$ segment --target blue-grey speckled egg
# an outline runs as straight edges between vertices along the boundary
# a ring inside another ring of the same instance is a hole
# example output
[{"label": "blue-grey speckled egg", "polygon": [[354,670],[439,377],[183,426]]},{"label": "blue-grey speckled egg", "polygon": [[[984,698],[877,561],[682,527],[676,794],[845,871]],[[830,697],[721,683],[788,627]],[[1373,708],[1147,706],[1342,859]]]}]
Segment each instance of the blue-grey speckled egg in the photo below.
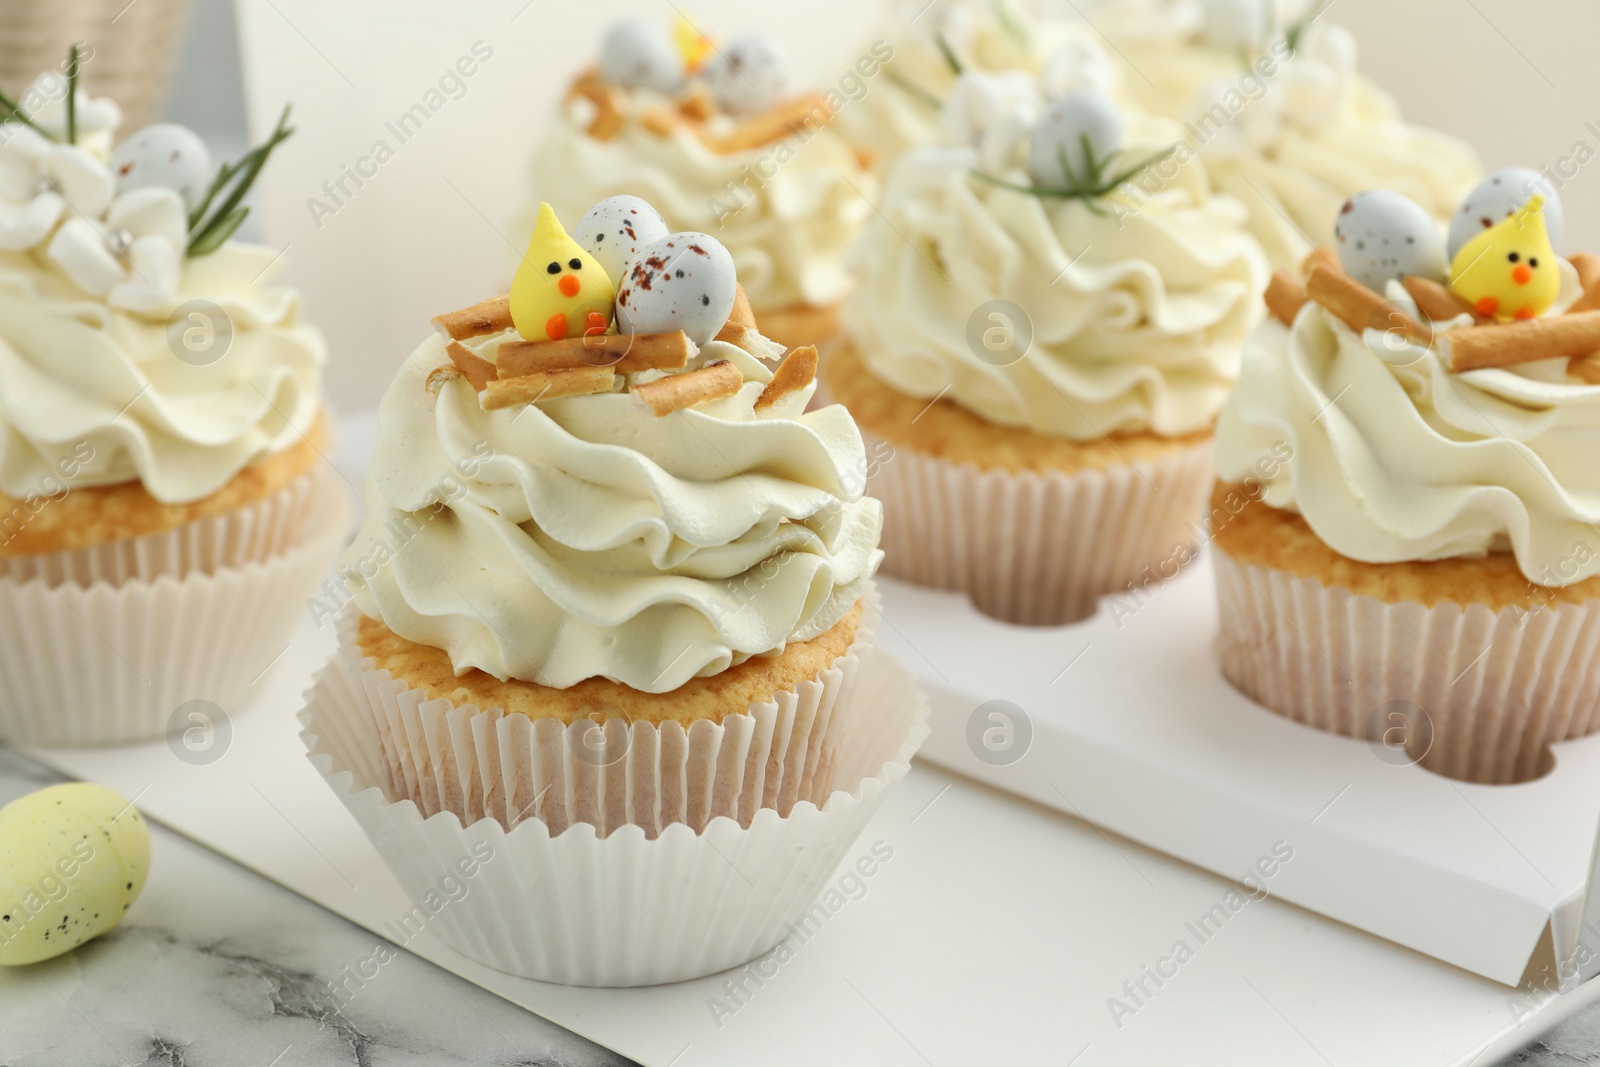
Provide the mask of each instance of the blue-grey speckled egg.
[{"label": "blue-grey speckled egg", "polygon": [[1462,247],[1480,233],[1514,214],[1536,193],[1545,197],[1544,220],[1552,245],[1559,247],[1564,229],[1564,207],[1555,187],[1545,176],[1528,167],[1512,166],[1493,172],[1469,194],[1452,217],[1449,233],[1449,254],[1452,260]]},{"label": "blue-grey speckled egg", "polygon": [[731,39],[709,59],[702,73],[703,80],[720,108],[732,116],[748,116],[766,111],[783,99],[788,87],[786,57],[780,45],[768,35],[757,32],[747,32]]},{"label": "blue-grey speckled egg", "polygon": [[686,73],[684,60],[665,27],[655,22],[634,18],[617,21],[605,35],[601,45],[600,62],[601,77],[607,83],[630,89],[646,88],[669,94],[677,92],[683,84]]},{"label": "blue-grey speckled egg", "polygon": [[1070,92],[1051,103],[1034,131],[1029,153],[1028,169],[1033,182],[1040,187],[1062,188],[1073,184],[1063,167],[1063,159],[1079,181],[1087,180],[1089,167],[1085,152],[1085,137],[1098,164],[1105,168],[1103,176],[1110,176],[1116,165],[1106,167],[1107,161],[1124,146],[1124,128],[1122,118],[1110,98],[1098,88],[1084,87]]},{"label": "blue-grey speckled egg", "polygon": [[198,134],[184,126],[173,124],[157,124],[145,128],[126,139],[115,151],[112,162],[119,195],[138,189],[157,187],[171,189],[180,193],[189,211],[198,206],[214,176],[211,153]]},{"label": "blue-grey speckled egg", "polygon": [[1422,207],[1404,195],[1388,190],[1371,190],[1357,194],[1344,204],[1335,226],[1336,246],[1343,268],[1355,280],[1383,295],[1388,281],[1414,275],[1443,283],[1448,277],[1448,262],[1438,224]]},{"label": "blue-grey speckled egg", "polygon": [[668,236],[671,230],[654,207],[640,197],[620,194],[599,202],[581,220],[572,235],[581,246],[593,255],[614,283],[618,283],[624,272],[644,247]]},{"label": "blue-grey speckled egg", "polygon": [[729,317],[737,295],[737,275],[734,261],[725,246],[715,238],[700,232],[673,233],[644,247],[621,278],[616,304],[619,331],[631,334],[666,333],[682,329],[698,346],[712,341]]}]

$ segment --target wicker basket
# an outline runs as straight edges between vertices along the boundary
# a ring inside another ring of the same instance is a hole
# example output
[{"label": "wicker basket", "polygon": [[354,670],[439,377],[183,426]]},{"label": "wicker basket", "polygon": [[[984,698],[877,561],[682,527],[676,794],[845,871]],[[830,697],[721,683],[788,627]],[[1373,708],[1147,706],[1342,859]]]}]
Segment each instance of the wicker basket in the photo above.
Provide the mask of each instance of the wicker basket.
[{"label": "wicker basket", "polygon": [[43,72],[61,66],[73,41],[85,41],[94,48],[93,58],[81,68],[85,88],[93,95],[113,98],[123,110],[123,130],[134,131],[147,124],[159,109],[167,90],[172,64],[186,21],[190,0],[59,0],[0,0],[0,86],[14,97],[24,91]]}]

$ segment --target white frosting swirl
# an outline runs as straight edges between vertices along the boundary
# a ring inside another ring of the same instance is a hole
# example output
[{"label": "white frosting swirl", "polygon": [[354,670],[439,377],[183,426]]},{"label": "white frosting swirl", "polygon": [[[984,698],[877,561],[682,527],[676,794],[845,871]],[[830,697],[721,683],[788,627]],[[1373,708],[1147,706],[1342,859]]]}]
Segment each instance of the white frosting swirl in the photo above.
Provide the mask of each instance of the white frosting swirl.
[{"label": "white frosting swirl", "polygon": [[[889,181],[881,222],[868,229],[852,265],[864,282],[845,307],[845,324],[871,373],[903,393],[921,397],[945,396],[994,423],[1085,441],[1116,432],[1150,431],[1176,436],[1209,428],[1235,380],[1242,340],[1259,318],[1266,268],[1257,245],[1243,232],[1244,211],[1234,200],[1210,196],[1203,165],[1191,160],[1150,197],[1125,186],[1095,210],[1080,201],[1049,200],[989,185],[973,177],[977,154],[969,148],[922,148],[904,155]],[[1032,323],[1032,346],[1018,362],[1000,367],[972,337],[991,325],[984,305],[1000,299],[1020,306]],[[1177,140],[1175,126],[1134,118],[1124,159],[1144,159]],[[1026,175],[1015,170],[1006,177],[1026,185]]]},{"label": "white frosting swirl", "polygon": [[[1111,91],[1118,77],[1086,27],[1059,18],[1037,23],[1016,9],[1017,5],[983,0],[944,0],[930,7],[925,0],[908,0],[892,5],[881,20],[881,36],[893,48],[893,57],[874,77],[864,97],[844,107],[835,122],[840,133],[851,143],[876,154],[885,170],[908,149],[939,140],[942,107],[958,80],[938,42],[942,39],[966,70],[989,73],[1019,72],[1044,76],[1045,89],[1055,96],[1085,84]],[[864,55],[874,50],[870,46],[857,50]]]},{"label": "white frosting swirl", "polygon": [[[644,89],[627,94],[628,118],[615,137],[602,141],[586,133],[592,103],[578,96],[566,103],[554,117],[534,160],[533,188],[570,228],[599,200],[626,193],[650,201],[673,230],[710,232],[729,249],[748,297],[758,312],[796,306],[831,307],[842,299],[853,283],[845,267],[845,254],[870,215],[878,185],[845,142],[829,127],[754,149],[726,154],[711,151],[685,126],[664,137],[642,126],[639,116],[648,109],[674,106],[668,98]],[[532,230],[531,214],[521,232]]]},{"label": "white frosting swirl", "polygon": [[[60,470],[73,469],[72,488],[139,480],[155,499],[172,505],[208,497],[253,461],[296,444],[315,422],[322,408],[321,381],[326,349],[318,332],[300,322],[299,298],[292,290],[270,286],[264,276],[279,254],[261,246],[228,244],[213,254],[184,261],[174,305],[202,299],[218,307],[232,324],[232,341],[218,359],[201,350],[181,360],[169,340],[168,316],[147,317],[116,309],[87,296],[39,253],[0,253],[0,491],[16,498],[50,492]],[[207,327],[200,319],[179,322],[177,333]]]},{"label": "white frosting swirl", "polygon": [[1217,190],[1235,196],[1250,209],[1250,227],[1275,265],[1297,268],[1314,246],[1331,244],[1340,206],[1354,193],[1384,187],[1407,195],[1440,220],[1446,220],[1483,175],[1474,150],[1454,138],[1406,124],[1395,101],[1356,70],[1356,45],[1347,30],[1319,19],[1303,32],[1297,52],[1288,59],[1281,31],[1255,63],[1272,60],[1268,73],[1247,71],[1239,53],[1192,36],[1199,20],[1191,4],[1169,0],[1120,0],[1101,22],[1130,68],[1121,85],[1152,112],[1187,123],[1187,139],[1203,151]]},{"label": "white frosting swirl", "polygon": [[701,350],[700,360],[729,359],[742,369],[747,383],[738,395],[658,418],[637,397],[621,392],[485,412],[469,383],[452,379],[434,398],[424,386],[430,371],[448,362],[443,340],[434,336],[410,356],[383,400],[365,524],[342,564],[361,610],[410,640],[445,649],[460,674],[477,667],[495,676],[565,688],[597,675],[648,692],[662,692],[830,630],[851,609],[880,561],[881,505],[863,495],[867,462],[860,433],[842,406],[804,412],[814,387],[798,391],[758,416],[752,408],[771,372],[732,345],[714,341]]},{"label": "white frosting swirl", "polygon": [[[1563,359],[1451,375],[1437,354],[1372,329],[1359,336],[1315,304],[1307,304],[1291,328],[1270,319],[1249,339],[1240,385],[1221,416],[1217,433],[1218,472],[1227,482],[1254,478],[1263,485],[1266,504],[1299,512],[1322,541],[1351,560],[1376,563],[1480,556],[1509,548],[1525,577],[1542,585],[1562,586],[1600,573],[1595,531],[1600,508],[1600,388],[1572,380]],[[1576,272],[1562,261],[1564,289],[1558,313],[1579,295]],[[1388,296],[1414,315],[1414,306],[1396,284]]]}]

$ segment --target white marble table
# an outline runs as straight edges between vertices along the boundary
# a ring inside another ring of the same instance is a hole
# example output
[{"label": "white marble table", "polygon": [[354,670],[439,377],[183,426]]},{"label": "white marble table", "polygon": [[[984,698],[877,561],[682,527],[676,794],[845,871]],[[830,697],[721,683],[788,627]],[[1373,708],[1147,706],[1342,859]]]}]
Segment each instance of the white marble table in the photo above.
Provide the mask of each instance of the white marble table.
[{"label": "white marble table", "polygon": [[[0,1065],[10,1067],[386,1067],[393,1065],[544,1067],[626,1067],[626,1060],[402,951],[357,995],[340,1000],[329,989],[343,969],[373,956],[376,936],[162,827],[153,825],[153,863],[148,885],[121,928],[65,957],[29,968],[0,969]],[[0,746],[0,804],[62,779],[53,773]]]},{"label": "white marble table", "polygon": [[[377,945],[374,935],[160,826],[153,826],[154,850],[150,883],[121,928],[66,957],[29,968],[0,971],[0,1067],[375,1067],[465,1064],[514,1067],[626,1067],[630,1062],[404,952],[383,967],[381,978],[352,998],[336,998],[329,988],[346,967],[370,958]],[[1600,1066],[1600,1008],[1558,1026],[1507,1063],[1526,1067]],[[0,746],[0,804],[61,779],[53,773]]]}]

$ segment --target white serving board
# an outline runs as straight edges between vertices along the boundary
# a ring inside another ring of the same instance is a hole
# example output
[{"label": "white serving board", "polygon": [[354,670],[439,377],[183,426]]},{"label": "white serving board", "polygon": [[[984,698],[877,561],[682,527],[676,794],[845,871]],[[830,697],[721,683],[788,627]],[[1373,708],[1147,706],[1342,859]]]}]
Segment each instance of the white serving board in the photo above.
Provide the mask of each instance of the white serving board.
[{"label": "white serving board", "polygon": [[[1600,966],[1600,925],[1591,924],[1580,950],[1586,894],[1596,867],[1596,833],[1600,818],[1600,735],[1554,747],[1555,768],[1538,781],[1512,786],[1472,786],[1380,758],[1391,752],[1298,725],[1264,711],[1223,680],[1212,652],[1216,611],[1210,567],[1203,561],[1173,582],[1111,604],[1079,626],[1050,629],[1017,628],[985,618],[956,595],[885,582],[888,625],[880,642],[918,675],[934,696],[933,732],[922,757],[1091,822],[1218,873],[1238,878],[1274,841],[1290,842],[1296,856],[1272,878],[1272,891],[1283,898],[1509,985],[1521,979],[1548,929],[1560,959],[1574,964],[1565,977],[1568,988]],[[1012,748],[1006,766],[985,762],[968,734],[974,716],[993,726],[996,699],[1022,709],[1011,744],[1019,746],[1031,728],[1031,749]]]},{"label": "white serving board", "polygon": [[[1113,1065],[1179,1062],[1191,1065],[1486,1065],[1600,994],[1600,982],[1565,996],[1509,988],[1275,899],[1249,903],[1202,943],[1189,928],[1230,894],[1231,883],[1073,818],[923,765],[893,792],[849,861],[879,840],[893,848],[893,858],[782,966],[738,1005],[725,996],[726,975],[673,986],[613,991],[555,987],[508,977],[465,960],[425,932],[404,946],[439,966],[651,1067],[712,1065],[925,1067],[972,1063]],[[375,932],[373,938],[394,936],[388,925],[412,907],[355,824],[305,759],[298,735],[299,696],[332,649],[332,628],[317,630],[308,618],[262,681],[252,706],[230,715],[233,737],[223,758],[205,767],[183,762],[163,743],[119,749],[27,751],[68,775],[104,782],[137,799],[146,814]],[[1118,1021],[1107,1004],[1166,955],[1182,939],[1193,954]],[[339,465],[357,483],[375,430],[370,414],[345,419]],[[963,655],[1001,663],[1009,646],[980,628]],[[896,629],[911,634],[920,605],[893,590],[888,614]],[[713,997],[738,1010],[713,1018]]]}]

